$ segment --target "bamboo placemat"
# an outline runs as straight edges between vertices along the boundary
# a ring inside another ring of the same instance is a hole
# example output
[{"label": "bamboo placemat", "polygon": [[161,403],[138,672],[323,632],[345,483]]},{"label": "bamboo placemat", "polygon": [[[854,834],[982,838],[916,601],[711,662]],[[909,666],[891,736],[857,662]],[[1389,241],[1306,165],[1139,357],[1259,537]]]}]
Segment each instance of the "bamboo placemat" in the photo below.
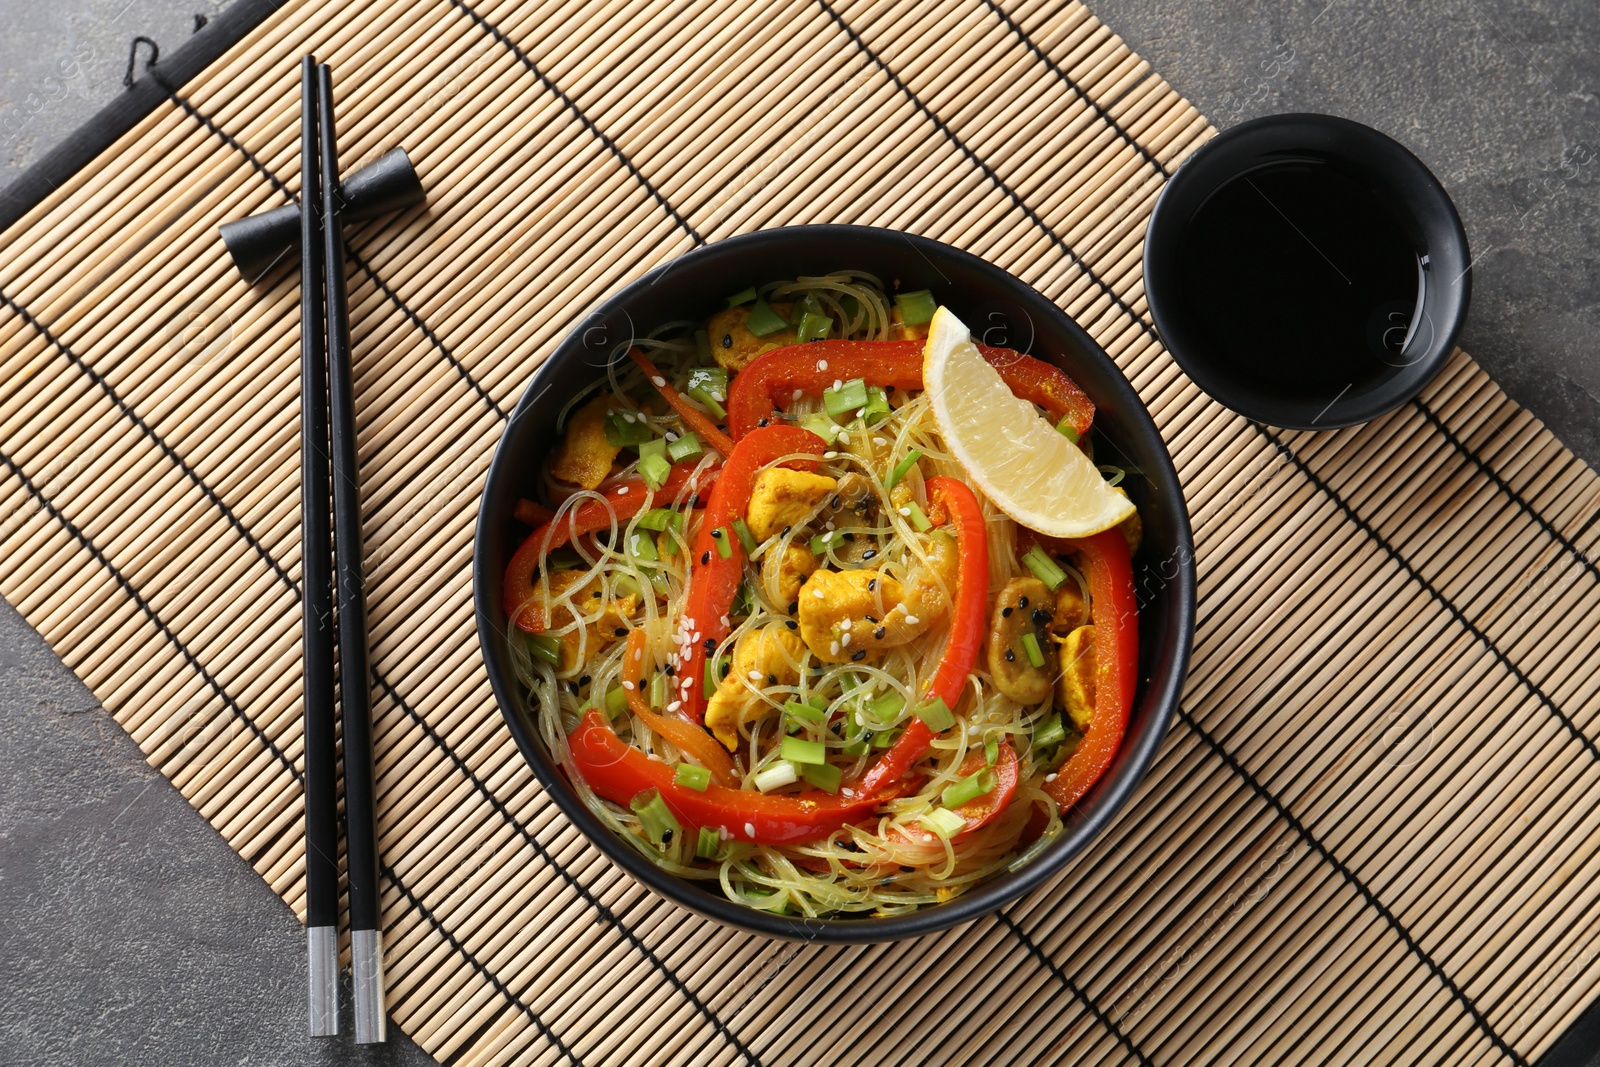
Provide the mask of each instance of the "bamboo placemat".
[{"label": "bamboo placemat", "polygon": [[[162,103],[7,231],[0,255],[0,587],[175,784],[292,907],[302,906],[295,284],[287,269],[255,289],[234,275],[215,232],[219,222],[284,203],[296,183],[296,57],[310,49],[336,67],[346,169],[404,143],[429,189],[429,210],[353,233],[351,251],[391,1015],[439,1059],[460,1063],[1121,1062],[1531,1062],[1600,991],[1600,770],[1598,478],[1460,353],[1419,401],[1366,427],[1315,435],[1268,430],[1232,415],[1195,390],[1157,343],[1141,291],[1140,239],[1161,182],[1213,129],[1077,3],[615,3],[534,10],[488,1],[288,3],[181,87],[162,80]],[[645,893],[586,844],[541,792],[504,728],[480,669],[468,572],[478,489],[504,419],[539,360],[604,294],[696,244],[764,226],[817,220],[896,226],[967,247],[1037,286],[1086,325],[1138,386],[1173,449],[1195,523],[1201,602],[1193,669],[1178,721],[1138,796],[1106,834],[1052,883],[991,919],[909,944],[844,948],[774,943],[713,926]]]}]

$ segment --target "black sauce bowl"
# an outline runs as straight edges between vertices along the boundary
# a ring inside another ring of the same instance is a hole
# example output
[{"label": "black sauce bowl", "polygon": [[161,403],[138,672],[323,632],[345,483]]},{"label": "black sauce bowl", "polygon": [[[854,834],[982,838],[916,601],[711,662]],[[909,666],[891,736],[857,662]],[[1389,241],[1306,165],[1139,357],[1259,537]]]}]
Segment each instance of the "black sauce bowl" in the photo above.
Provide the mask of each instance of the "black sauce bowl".
[{"label": "black sauce bowl", "polygon": [[[1424,164],[1402,145],[1374,129],[1343,118],[1314,114],[1284,114],[1249,121],[1222,132],[1187,158],[1163,189],[1148,224],[1144,252],[1144,277],[1148,303],[1164,345],[1192,380],[1210,395],[1242,415],[1264,423],[1292,429],[1329,429],[1363,423],[1394,409],[1414,398],[1447,361],[1466,315],[1470,297],[1470,256],[1465,232],[1449,195]],[[1412,333],[1398,357],[1384,371],[1335,398],[1293,395],[1270,386],[1206,338],[1185,306],[1180,280],[1180,257],[1184,234],[1198,211],[1223,186],[1258,169],[1290,161],[1327,164],[1368,189],[1392,210],[1404,238],[1422,259],[1422,297]]]},{"label": "black sauce bowl", "polygon": [[[1037,291],[977,257],[931,240],[886,229],[825,225],[765,230],[696,249],[635,282],[602,303],[560,344],[535,374],[501,438],[484,486],[474,550],[474,584],[478,630],[485,666],[504,718],[533,771],[562,810],[604,853],[657,893],[703,915],[758,934],[839,943],[882,941],[933,932],[981,917],[1039,885],[1088,844],[1131,796],[1170,725],[1186,670],[1194,619],[1195,584],[1192,539],[1181,487],[1162,438],[1134,390],[1109,357],[1077,324]],[[1032,861],[941,904],[898,917],[812,920],[757,911],[728,900],[714,881],[701,884],[666,873],[612,833],[580,800],[535,728],[537,712],[512,671],[501,591],[503,571],[515,547],[512,511],[516,498],[536,496],[540,461],[555,442],[556,416],[573,393],[597,379],[619,344],[659,323],[705,316],[723,306],[723,298],[752,284],[848,268],[869,271],[907,290],[930,288],[987,343],[1015,347],[1059,364],[1096,402],[1097,457],[1128,469],[1127,488],[1141,510],[1145,540],[1134,562],[1140,602],[1140,685],[1125,740],[1106,774],[1066,818],[1066,832]]]}]

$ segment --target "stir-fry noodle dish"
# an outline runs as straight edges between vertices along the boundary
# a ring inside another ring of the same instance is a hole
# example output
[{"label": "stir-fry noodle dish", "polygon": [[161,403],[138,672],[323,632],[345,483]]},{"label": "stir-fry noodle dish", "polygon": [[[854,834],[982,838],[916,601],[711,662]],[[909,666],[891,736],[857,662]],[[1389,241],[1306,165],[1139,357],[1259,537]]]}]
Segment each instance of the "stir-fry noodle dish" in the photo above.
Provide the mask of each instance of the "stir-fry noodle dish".
[{"label": "stir-fry noodle dish", "polygon": [[538,492],[515,503],[516,549],[503,578],[513,663],[536,711],[539,735],[584,802],[614,833],[663,868],[753,908],[805,918],[903,914],[950,898],[1033,857],[1063,830],[1063,817],[1107,769],[1121,744],[1137,686],[1137,623],[1130,558],[1139,549],[1140,518],[1109,455],[1096,464],[1093,403],[1054,363],[976,342],[935,291],[907,292],[856,270],[706,294],[710,318],[665,323],[619,347],[608,369],[564,407],[549,454],[527,458],[539,467]]}]

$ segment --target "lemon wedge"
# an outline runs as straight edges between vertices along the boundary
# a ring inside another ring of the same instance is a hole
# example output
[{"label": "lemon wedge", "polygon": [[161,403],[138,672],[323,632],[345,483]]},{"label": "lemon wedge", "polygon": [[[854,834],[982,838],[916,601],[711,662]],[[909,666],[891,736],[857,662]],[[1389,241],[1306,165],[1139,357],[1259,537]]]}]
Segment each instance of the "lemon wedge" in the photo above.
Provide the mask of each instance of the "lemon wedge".
[{"label": "lemon wedge", "polygon": [[1132,501],[1110,488],[1090,458],[1038,414],[1032,404],[1015,396],[997,371],[984,360],[965,325],[945,307],[939,307],[932,319],[923,357],[923,382],[938,426],[948,447],[976,485],[1006,514],[1025,527],[1053,537],[1084,537],[1113,527],[1134,513]]}]

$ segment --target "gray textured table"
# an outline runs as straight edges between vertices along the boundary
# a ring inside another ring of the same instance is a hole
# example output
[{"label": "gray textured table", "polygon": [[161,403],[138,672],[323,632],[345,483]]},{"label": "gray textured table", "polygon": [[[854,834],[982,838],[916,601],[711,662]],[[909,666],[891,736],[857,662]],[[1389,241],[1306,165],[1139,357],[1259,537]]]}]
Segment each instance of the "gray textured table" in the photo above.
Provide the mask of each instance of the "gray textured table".
[{"label": "gray textured table", "polygon": [[[1591,463],[1600,467],[1600,258],[1600,7],[1591,0],[1385,5],[1347,0],[1275,3],[1264,0],[1099,0],[1090,6],[1218,125],[1292,109],[1332,112],[1372,124],[1405,142],[1440,176],[1461,209],[1475,255],[1474,307],[1461,343],[1518,399]],[[357,1049],[347,1041],[313,1042],[305,1036],[304,937],[292,913],[143,760],[138,750],[8,605],[0,608],[0,913],[6,996],[0,998],[0,1060],[18,1064],[431,1063],[401,1036],[382,1049]],[[187,0],[0,0],[9,31],[0,40],[0,185],[8,181],[120,92],[129,38],[140,33],[172,47],[219,6]],[[1564,1064],[1600,1064],[1600,1018],[1592,1011],[1553,1055]]]}]

